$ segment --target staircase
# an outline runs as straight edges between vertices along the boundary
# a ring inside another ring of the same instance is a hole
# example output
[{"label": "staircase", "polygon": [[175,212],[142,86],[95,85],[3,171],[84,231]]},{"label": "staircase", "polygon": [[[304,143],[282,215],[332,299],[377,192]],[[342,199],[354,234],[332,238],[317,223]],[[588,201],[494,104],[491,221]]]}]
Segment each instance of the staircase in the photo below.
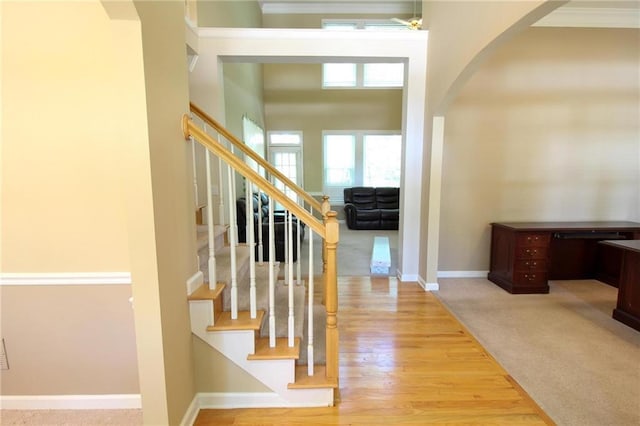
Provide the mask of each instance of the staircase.
[{"label": "staircase", "polygon": [[[238,172],[288,210],[309,227],[310,233],[324,238],[325,242],[335,239],[335,243],[326,244],[322,254],[326,267],[322,281],[324,286],[321,298],[317,298],[312,276],[305,280],[292,280],[292,268],[284,271],[288,265],[273,261],[258,262],[254,259],[252,238],[247,244],[236,244],[233,227],[197,225],[198,249],[200,285],[192,285],[193,291],[188,295],[192,333],[272,390],[266,406],[296,407],[333,406],[338,381],[337,372],[337,301],[335,297],[336,272],[335,265],[335,248],[337,244],[337,223],[334,212],[328,212],[328,207],[319,208],[315,205],[317,214],[323,209],[324,223],[319,222],[311,213],[295,204],[269,182],[242,164],[232,152],[196,127],[185,118],[186,134],[204,145]],[[222,128],[217,132],[228,139],[236,139]],[[214,269],[215,283],[209,282],[210,268]],[[233,203],[235,198],[231,194],[229,202]]]}]

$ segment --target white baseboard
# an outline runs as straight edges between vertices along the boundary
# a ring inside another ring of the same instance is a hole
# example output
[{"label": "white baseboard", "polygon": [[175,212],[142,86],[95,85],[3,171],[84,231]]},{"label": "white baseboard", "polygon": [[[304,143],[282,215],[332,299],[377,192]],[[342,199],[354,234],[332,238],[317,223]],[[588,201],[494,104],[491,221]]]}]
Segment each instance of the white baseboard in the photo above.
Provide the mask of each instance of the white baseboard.
[{"label": "white baseboard", "polygon": [[486,278],[489,271],[485,270],[481,271],[438,271],[437,275],[439,279],[440,278]]},{"label": "white baseboard", "polygon": [[417,281],[422,288],[426,291],[438,291],[439,289],[439,285],[436,281],[436,283],[427,283],[422,277],[418,277]]},{"label": "white baseboard", "polygon": [[187,295],[190,295],[204,283],[204,275],[202,271],[197,271],[193,276],[188,279],[186,283],[187,289]]},{"label": "white baseboard", "polygon": [[396,272],[396,276],[400,281],[405,282],[415,282],[419,280],[419,276],[416,274],[402,274],[398,269]]},{"label": "white baseboard", "polygon": [[106,395],[23,395],[19,396],[7,395],[0,396],[0,406],[4,409],[28,410],[51,409],[68,409],[72,410],[93,409],[141,409],[141,394],[108,394]]},{"label": "white baseboard", "polygon": [[271,407],[275,408],[280,407],[291,406],[291,404],[281,398],[277,393],[267,392],[228,392],[224,393],[198,393],[199,409],[221,409],[244,408],[260,408]]},{"label": "white baseboard", "polygon": [[132,281],[130,272],[73,272],[55,273],[51,272],[43,273],[6,273],[0,273],[0,285],[77,285],[120,285],[125,284],[130,285]]},{"label": "white baseboard", "polygon": [[200,410],[200,406],[199,401],[198,394],[196,394],[193,399],[181,421],[180,426],[193,426],[198,415]]}]

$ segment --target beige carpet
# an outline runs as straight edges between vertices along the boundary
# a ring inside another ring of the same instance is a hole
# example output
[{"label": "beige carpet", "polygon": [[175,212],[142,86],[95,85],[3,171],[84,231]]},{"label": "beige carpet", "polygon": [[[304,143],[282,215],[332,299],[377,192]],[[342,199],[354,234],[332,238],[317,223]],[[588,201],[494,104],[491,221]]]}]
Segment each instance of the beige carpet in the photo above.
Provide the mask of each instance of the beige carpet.
[{"label": "beige carpet", "polygon": [[440,290],[435,293],[481,343],[559,425],[601,426],[605,425],[626,426],[640,425],[640,333],[611,318],[611,312],[616,305],[617,289],[595,280],[571,281],[554,281],[550,283],[551,290],[549,295],[511,295],[485,279],[439,279]]},{"label": "beige carpet", "polygon": [[142,425],[142,411],[137,409],[131,409],[127,410],[35,410],[31,411],[27,410],[0,410],[0,425],[54,426],[69,425],[95,426],[100,425],[135,426]]}]

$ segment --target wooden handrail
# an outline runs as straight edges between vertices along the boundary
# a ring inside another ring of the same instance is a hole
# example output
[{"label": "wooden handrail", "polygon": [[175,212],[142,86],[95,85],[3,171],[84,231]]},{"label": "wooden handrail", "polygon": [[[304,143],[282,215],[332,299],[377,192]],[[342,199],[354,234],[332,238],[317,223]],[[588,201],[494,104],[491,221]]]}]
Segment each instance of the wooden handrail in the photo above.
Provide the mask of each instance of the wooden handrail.
[{"label": "wooden handrail", "polygon": [[295,183],[252,150],[236,137],[228,131],[218,122],[192,102],[190,102],[190,108],[193,113],[200,118],[237,147],[246,155],[250,157],[266,170],[270,174],[275,176],[287,186],[294,190],[295,193],[300,196],[314,209],[319,212],[322,210],[321,204],[309,194]]},{"label": "wooden handrail", "polygon": [[187,114],[184,114],[182,120],[182,129],[186,140],[192,136],[231,166],[243,176],[258,185],[265,193],[272,197],[284,207],[309,226],[318,234],[325,239],[325,226],[315,217],[305,209],[296,203],[250,167],[200,128],[191,120]]}]

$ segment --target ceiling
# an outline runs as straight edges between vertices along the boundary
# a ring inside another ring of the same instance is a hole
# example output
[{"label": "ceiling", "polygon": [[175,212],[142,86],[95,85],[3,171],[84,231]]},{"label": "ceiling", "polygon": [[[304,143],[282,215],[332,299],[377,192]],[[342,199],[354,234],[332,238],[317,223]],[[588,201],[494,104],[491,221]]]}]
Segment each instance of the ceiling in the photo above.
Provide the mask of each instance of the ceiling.
[{"label": "ceiling", "polygon": [[[640,0],[574,0],[559,8],[538,22],[534,26],[594,27],[607,28],[640,28]],[[326,0],[322,1],[314,0],[259,0],[263,13],[268,14],[378,14],[391,16],[402,15],[421,16],[422,0]]]}]

